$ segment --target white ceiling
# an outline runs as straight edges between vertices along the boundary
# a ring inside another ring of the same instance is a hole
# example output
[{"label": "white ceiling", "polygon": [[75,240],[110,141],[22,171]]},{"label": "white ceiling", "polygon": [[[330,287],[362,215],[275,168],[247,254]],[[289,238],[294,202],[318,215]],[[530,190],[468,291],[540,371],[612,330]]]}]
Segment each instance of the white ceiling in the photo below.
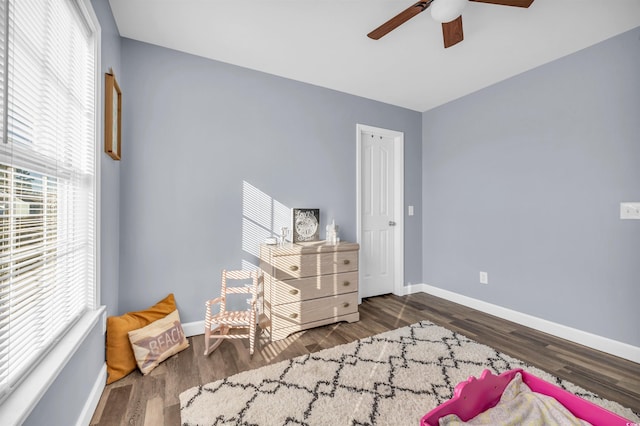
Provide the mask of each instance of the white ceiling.
[{"label": "white ceiling", "polygon": [[365,37],[367,33],[412,4],[416,0],[109,0],[121,36],[380,101],[422,112],[527,70],[589,46],[640,25],[640,0],[535,0],[529,9],[470,2],[463,11],[464,42],[447,49],[443,48],[440,24],[432,19],[427,10],[377,41]]}]

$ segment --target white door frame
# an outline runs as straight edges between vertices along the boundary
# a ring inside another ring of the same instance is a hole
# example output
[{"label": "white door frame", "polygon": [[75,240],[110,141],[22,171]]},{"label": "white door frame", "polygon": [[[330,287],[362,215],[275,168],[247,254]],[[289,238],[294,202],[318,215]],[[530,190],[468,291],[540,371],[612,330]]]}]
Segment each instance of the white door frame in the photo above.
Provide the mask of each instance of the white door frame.
[{"label": "white door frame", "polygon": [[[400,296],[404,294],[404,132],[395,131],[361,124],[356,124],[356,137],[357,145],[356,152],[357,162],[356,166],[357,214],[357,242],[361,245],[362,221],[362,181],[361,173],[362,167],[362,132],[368,132],[387,137],[393,138],[394,154],[394,208],[393,210],[396,232],[394,232],[394,263],[393,294]],[[363,270],[359,269],[359,282],[362,282],[361,275]],[[361,293],[359,290],[358,303],[361,303]]]}]

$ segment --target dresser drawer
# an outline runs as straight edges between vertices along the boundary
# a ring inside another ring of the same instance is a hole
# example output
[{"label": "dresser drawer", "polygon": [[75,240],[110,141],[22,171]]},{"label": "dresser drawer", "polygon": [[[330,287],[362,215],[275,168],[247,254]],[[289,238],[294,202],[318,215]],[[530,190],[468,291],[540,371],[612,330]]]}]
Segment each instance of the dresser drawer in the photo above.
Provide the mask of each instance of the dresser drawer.
[{"label": "dresser drawer", "polygon": [[273,310],[272,327],[275,329],[283,328],[301,324],[309,323],[323,319],[339,318],[339,317],[357,312],[357,292],[304,301],[291,303],[278,306],[277,311]]},{"label": "dresser drawer", "polygon": [[315,276],[325,274],[334,274],[353,271],[357,271],[358,267],[358,251],[338,251],[336,252],[282,256],[277,256],[273,258],[275,278],[279,280],[284,280]]},{"label": "dresser drawer", "polygon": [[278,305],[329,296],[354,292],[358,290],[358,273],[356,271],[344,273],[318,276],[282,281],[274,281],[270,289],[271,301],[274,305]]},{"label": "dresser drawer", "polygon": [[334,245],[321,241],[270,246],[263,244],[260,248],[260,266],[264,273],[264,278],[262,312],[260,320],[261,327],[267,332],[271,341],[280,340],[295,332],[342,321],[353,322],[359,320],[358,305],[358,259],[359,247],[358,243],[342,242]]}]

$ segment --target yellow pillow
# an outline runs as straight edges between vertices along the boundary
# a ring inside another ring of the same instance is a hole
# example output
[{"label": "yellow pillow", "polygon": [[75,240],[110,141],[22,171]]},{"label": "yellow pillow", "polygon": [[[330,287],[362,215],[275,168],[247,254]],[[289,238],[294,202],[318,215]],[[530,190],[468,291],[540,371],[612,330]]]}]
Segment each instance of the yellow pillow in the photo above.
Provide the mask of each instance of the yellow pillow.
[{"label": "yellow pillow", "polygon": [[137,367],[136,360],[129,341],[128,332],[134,330],[144,327],[152,322],[162,318],[176,310],[175,300],[173,294],[169,294],[168,296],[151,307],[145,310],[134,312],[130,312],[120,316],[112,316],[107,318],[106,342],[107,384],[112,383],[124,377],[130,373]]},{"label": "yellow pillow", "polygon": [[189,344],[184,334],[180,321],[179,312],[176,310],[164,318],[157,320],[142,328],[128,332],[128,334],[138,367],[145,376],[163,361],[173,355],[189,347]]}]

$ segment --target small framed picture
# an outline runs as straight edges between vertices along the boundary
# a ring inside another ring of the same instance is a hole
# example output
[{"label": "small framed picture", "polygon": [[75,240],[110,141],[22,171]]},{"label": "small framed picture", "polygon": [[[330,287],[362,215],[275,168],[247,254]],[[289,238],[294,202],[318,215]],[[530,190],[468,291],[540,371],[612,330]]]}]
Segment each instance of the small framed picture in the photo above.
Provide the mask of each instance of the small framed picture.
[{"label": "small framed picture", "polygon": [[320,209],[297,208],[293,208],[293,224],[292,228],[293,232],[293,243],[300,242],[317,241],[319,240],[320,220]]},{"label": "small framed picture", "polygon": [[121,160],[121,111],[122,97],[120,89],[113,73],[105,73],[105,152],[115,160]]}]

